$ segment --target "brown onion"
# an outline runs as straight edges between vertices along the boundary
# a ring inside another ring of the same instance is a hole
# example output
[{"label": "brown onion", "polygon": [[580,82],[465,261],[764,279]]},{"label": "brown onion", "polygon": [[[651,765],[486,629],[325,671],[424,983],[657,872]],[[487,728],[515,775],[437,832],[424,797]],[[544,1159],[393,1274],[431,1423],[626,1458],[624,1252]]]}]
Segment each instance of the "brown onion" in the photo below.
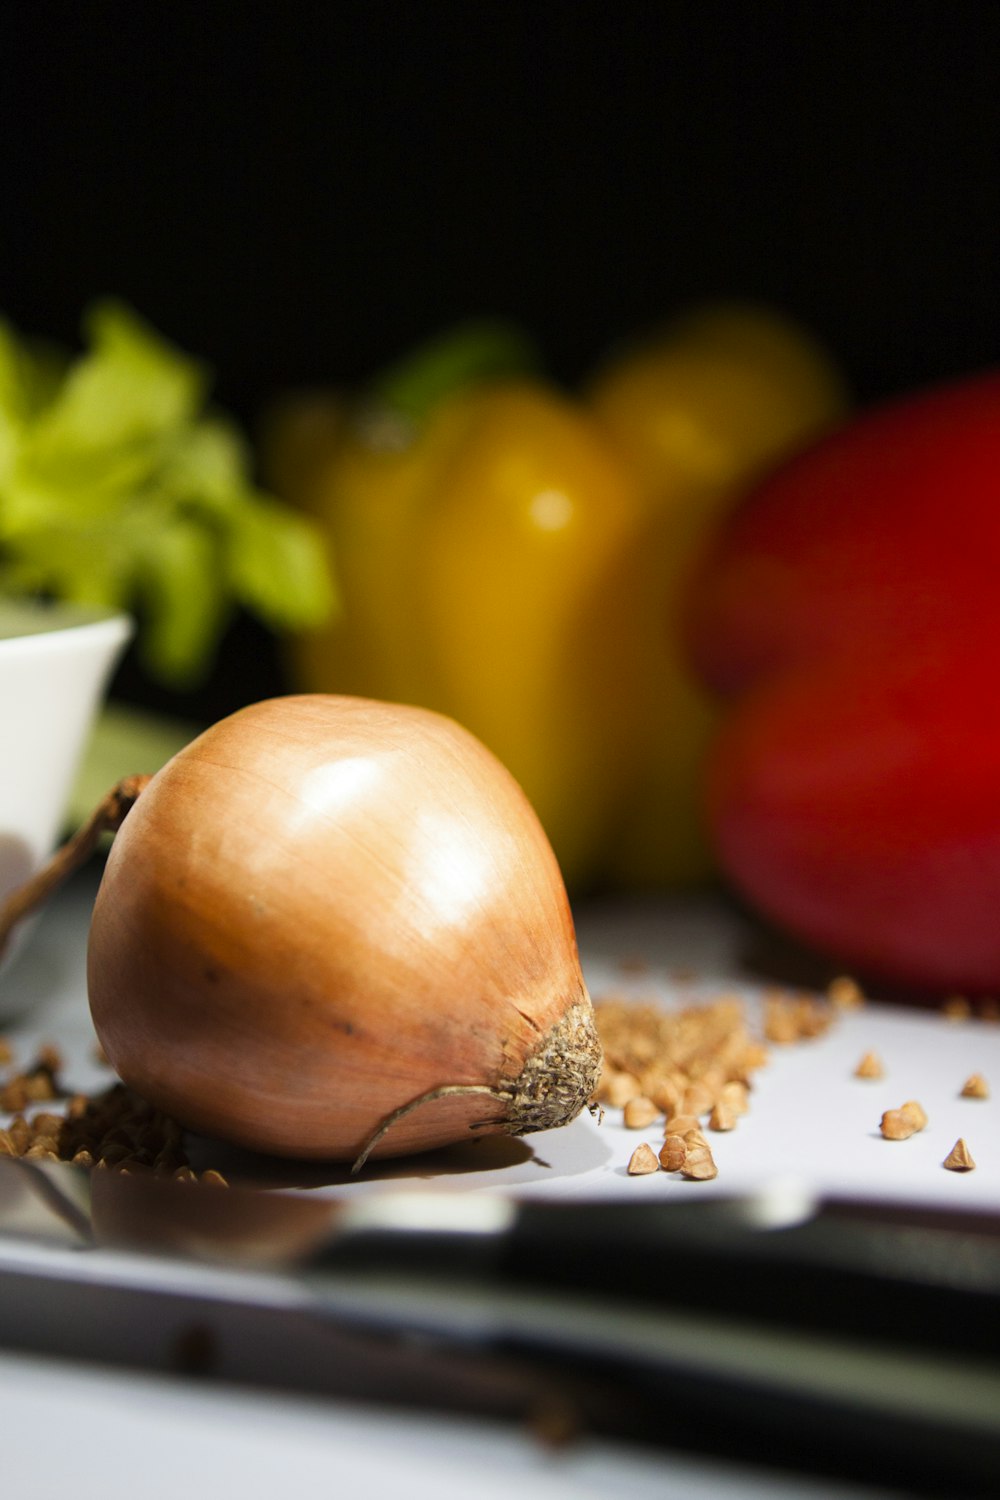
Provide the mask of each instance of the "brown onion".
[{"label": "brown onion", "polygon": [[569,1122],[591,1098],[601,1058],[563,880],[545,834],[518,784],[478,740],[451,720],[421,709],[337,696],[302,695],[259,702],[216,724],[173,758],[143,789],[115,836],[93,914],[87,960],[92,1019],[107,1057],[127,1085],[190,1128],[269,1153],[336,1160],[416,1152],[481,1132],[525,1133]]}]

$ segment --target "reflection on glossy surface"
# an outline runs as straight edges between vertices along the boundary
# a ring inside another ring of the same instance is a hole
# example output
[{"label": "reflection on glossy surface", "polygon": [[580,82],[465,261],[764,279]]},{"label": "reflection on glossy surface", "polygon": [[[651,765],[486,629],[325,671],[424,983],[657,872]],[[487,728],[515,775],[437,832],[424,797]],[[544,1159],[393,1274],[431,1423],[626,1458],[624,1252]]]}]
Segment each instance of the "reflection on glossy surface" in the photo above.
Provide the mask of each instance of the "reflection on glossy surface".
[{"label": "reflection on glossy surface", "polygon": [[465,821],[436,809],[418,812],[409,834],[404,867],[404,881],[407,888],[419,891],[427,921],[438,927],[447,927],[460,923],[490,896],[495,887],[497,869],[496,848],[484,840],[480,832]]},{"label": "reflection on glossy surface", "polygon": [[299,824],[307,824],[315,816],[334,819],[347,812],[362,813],[368,797],[376,791],[384,773],[378,756],[359,756],[328,761],[316,766],[304,775],[297,790],[297,799],[301,805],[296,813],[291,815],[290,821]]},{"label": "reflection on glossy surface", "polygon": [[540,490],[532,499],[529,508],[530,517],[535,526],[544,531],[559,531],[570,523],[573,513],[573,503],[566,493],[557,489]]},{"label": "reflection on glossy surface", "polygon": [[91,1216],[94,1241],[98,1246],[188,1255],[198,1258],[259,1266],[285,1263],[305,1257],[327,1235],[336,1209],[330,1202],[283,1194],[272,1194],[105,1171],[92,1174]]},{"label": "reflection on glossy surface", "polygon": [[53,1178],[51,1168],[39,1162],[0,1157],[0,1223],[4,1238],[26,1239],[36,1243],[76,1246],[90,1241],[89,1178],[78,1169],[67,1165],[58,1167]]}]

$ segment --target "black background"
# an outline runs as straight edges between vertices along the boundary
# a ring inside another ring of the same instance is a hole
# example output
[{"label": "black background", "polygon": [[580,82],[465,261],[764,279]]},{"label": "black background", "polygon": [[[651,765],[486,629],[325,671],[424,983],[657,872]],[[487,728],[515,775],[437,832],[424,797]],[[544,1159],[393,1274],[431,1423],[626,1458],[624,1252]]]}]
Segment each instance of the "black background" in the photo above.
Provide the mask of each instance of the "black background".
[{"label": "black background", "polygon": [[[1000,5],[963,0],[843,3],[533,0],[359,0],[273,4],[0,0],[0,307],[22,331],[75,340],[83,307],[97,294],[115,293],[216,371],[215,397],[252,428],[270,398],[290,385],[357,382],[417,340],[471,313],[509,314],[531,328],[557,378],[577,382],[616,341],[696,297],[743,295],[772,301],[807,321],[838,354],[862,402],[996,361]],[[211,698],[178,706],[212,710],[271,688],[279,671],[246,624],[230,639]]]}]

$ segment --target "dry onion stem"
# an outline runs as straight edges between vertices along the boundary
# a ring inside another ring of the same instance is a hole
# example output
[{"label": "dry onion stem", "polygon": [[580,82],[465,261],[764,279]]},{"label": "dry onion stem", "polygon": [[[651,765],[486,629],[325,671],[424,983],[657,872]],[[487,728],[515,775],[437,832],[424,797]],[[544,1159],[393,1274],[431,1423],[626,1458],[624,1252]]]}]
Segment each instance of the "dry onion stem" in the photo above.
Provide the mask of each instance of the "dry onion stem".
[{"label": "dry onion stem", "polygon": [[103,835],[108,832],[115,833],[149,781],[149,776],[137,775],[125,778],[110,791],[83,825],[34,876],[11,893],[0,905],[0,955],[4,951],[15,927],[26,917],[39,908],[67,877],[83,865],[96,849]]}]

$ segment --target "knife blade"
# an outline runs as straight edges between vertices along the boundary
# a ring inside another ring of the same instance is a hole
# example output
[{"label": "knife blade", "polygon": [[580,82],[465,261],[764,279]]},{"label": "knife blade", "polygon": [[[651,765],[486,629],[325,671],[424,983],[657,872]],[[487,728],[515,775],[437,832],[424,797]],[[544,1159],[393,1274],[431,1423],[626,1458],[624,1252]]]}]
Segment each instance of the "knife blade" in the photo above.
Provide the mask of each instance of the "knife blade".
[{"label": "knife blade", "polygon": [[223,1323],[220,1308],[270,1321],[268,1337],[244,1341],[243,1369],[262,1375],[260,1350],[292,1335],[313,1349],[316,1330],[367,1350],[423,1352],[445,1362],[434,1377],[383,1359],[373,1387],[358,1376],[365,1360],[335,1358],[348,1388],[387,1391],[408,1386],[411,1399],[441,1400],[443,1388],[476,1395],[568,1389],[590,1423],[645,1440],[760,1456],[800,1468],[906,1479],[912,1493],[995,1494],[1000,1476],[1000,1236],[995,1216],[880,1213],[858,1204],[817,1203],[788,1183],[768,1193],[691,1205],[558,1203],[426,1189],[328,1198],[171,1182],[22,1161],[0,1163],[0,1206],[17,1176],[22,1207],[0,1221],[0,1339],[33,1337],[10,1308],[30,1302],[49,1308],[103,1299],[149,1297]]}]

